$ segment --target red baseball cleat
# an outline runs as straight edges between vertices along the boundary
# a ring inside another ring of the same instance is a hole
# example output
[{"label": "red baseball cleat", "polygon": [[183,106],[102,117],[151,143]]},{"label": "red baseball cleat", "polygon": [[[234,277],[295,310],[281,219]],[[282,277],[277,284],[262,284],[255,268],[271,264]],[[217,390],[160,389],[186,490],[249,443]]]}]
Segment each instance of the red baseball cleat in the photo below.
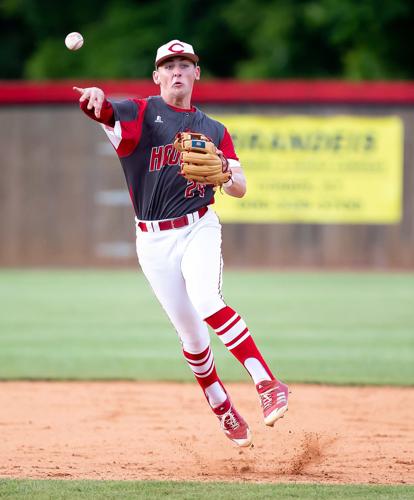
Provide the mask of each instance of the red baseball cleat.
[{"label": "red baseball cleat", "polygon": [[243,418],[232,405],[228,398],[223,404],[213,410],[220,422],[221,427],[226,436],[237,445],[241,447],[247,447],[251,445],[252,441],[252,436],[249,427]]},{"label": "red baseball cleat", "polygon": [[288,409],[288,386],[277,380],[272,380],[270,381],[265,381],[259,382],[256,386],[259,396],[261,405],[263,409],[264,419],[265,424],[272,427],[276,421],[283,416]]}]

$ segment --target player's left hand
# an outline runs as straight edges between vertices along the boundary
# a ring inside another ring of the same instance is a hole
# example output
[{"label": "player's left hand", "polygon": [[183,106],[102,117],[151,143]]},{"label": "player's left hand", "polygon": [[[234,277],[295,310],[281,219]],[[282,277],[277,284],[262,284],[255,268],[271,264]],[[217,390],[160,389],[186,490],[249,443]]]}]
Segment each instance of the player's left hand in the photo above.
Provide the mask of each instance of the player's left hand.
[{"label": "player's left hand", "polygon": [[181,154],[181,173],[187,180],[191,180],[200,183],[220,186],[229,180],[231,176],[231,172],[226,158],[210,139],[202,134],[190,132],[181,132],[177,134],[174,142],[174,146]]}]

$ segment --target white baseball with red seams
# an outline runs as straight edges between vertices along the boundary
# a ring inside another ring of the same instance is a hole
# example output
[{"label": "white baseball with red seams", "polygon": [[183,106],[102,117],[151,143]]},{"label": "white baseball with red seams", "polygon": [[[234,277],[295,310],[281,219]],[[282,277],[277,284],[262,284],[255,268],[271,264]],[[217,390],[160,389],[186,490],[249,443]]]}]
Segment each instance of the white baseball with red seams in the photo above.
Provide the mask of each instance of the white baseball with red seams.
[{"label": "white baseball with red seams", "polygon": [[78,32],[72,32],[67,35],[65,39],[65,43],[66,47],[70,50],[75,51],[79,49],[83,46],[84,40],[82,35]]}]

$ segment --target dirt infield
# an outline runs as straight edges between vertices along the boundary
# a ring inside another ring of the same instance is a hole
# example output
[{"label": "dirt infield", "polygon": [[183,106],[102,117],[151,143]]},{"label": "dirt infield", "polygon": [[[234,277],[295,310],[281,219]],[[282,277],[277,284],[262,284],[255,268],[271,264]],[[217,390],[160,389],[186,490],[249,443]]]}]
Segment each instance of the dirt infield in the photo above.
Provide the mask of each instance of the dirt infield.
[{"label": "dirt infield", "polygon": [[235,447],[221,432],[196,384],[169,384],[122,382],[59,383],[35,382],[2,382],[0,388],[0,478],[137,479],[178,480],[280,482],[359,483],[385,484],[414,483],[414,388],[363,388],[293,385],[289,413],[272,429],[264,426],[253,385],[228,384],[236,406],[249,422],[254,436],[254,448],[241,450]]}]

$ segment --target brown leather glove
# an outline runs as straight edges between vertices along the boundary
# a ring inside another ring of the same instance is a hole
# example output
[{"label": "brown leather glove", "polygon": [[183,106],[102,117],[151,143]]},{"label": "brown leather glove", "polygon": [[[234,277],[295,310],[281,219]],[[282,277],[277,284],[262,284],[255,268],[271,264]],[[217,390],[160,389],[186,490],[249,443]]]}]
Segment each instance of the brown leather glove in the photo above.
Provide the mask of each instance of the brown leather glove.
[{"label": "brown leather glove", "polygon": [[213,142],[206,136],[200,133],[188,132],[181,132],[176,135],[174,142],[174,146],[181,154],[181,173],[186,179],[195,181],[204,184],[210,184],[216,186],[220,186],[226,182],[231,178],[231,170],[229,169],[228,162],[224,155],[218,150]]}]

